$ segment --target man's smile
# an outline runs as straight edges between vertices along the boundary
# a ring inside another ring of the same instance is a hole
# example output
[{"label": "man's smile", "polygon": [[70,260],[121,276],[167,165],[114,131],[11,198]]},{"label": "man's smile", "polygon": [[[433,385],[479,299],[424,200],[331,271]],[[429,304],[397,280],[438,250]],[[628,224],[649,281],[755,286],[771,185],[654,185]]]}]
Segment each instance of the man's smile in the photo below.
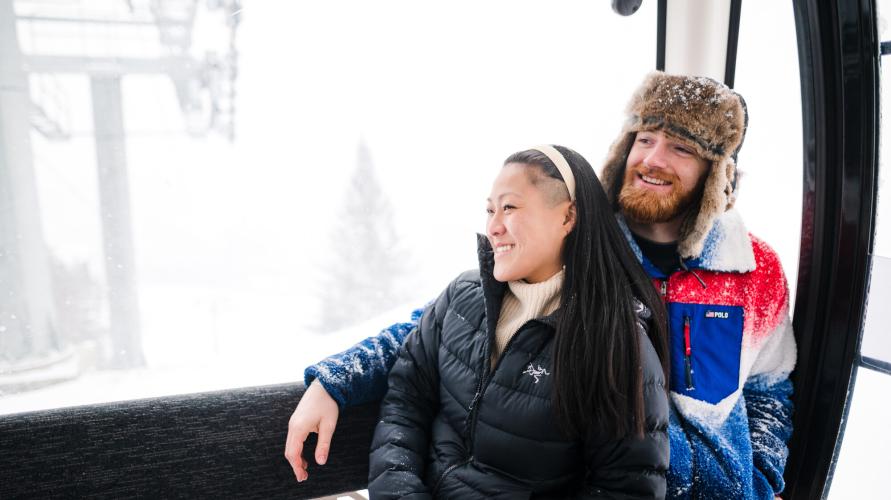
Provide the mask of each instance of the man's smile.
[{"label": "man's smile", "polygon": [[671,185],[671,182],[641,174],[637,176],[646,183],[648,184],[661,186],[666,185]]}]

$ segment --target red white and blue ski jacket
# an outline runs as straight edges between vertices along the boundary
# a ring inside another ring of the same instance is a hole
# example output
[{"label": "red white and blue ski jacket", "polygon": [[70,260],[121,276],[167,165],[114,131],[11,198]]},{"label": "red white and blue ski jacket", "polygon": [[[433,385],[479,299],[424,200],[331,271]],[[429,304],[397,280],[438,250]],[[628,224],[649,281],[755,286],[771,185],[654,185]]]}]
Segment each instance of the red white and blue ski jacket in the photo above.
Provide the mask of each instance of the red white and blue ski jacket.
[{"label": "red white and blue ski jacket", "polygon": [[[670,335],[670,393],[672,404],[669,429],[670,455],[667,498],[682,499],[769,499],[784,489],[783,472],[788,452],[786,444],[791,435],[792,387],[789,375],[796,361],[796,348],[790,321],[788,288],[778,256],[768,245],[747,232],[737,212],[730,210],[717,219],[699,256],[684,261],[684,269],[666,276],[643,255],[621,217],[619,221],[631,246],[666,301]],[[351,348],[305,369],[306,384],[317,378],[342,407],[381,399],[387,390],[387,375],[405,338],[421,316],[421,308],[412,314],[412,322],[395,324]]]}]

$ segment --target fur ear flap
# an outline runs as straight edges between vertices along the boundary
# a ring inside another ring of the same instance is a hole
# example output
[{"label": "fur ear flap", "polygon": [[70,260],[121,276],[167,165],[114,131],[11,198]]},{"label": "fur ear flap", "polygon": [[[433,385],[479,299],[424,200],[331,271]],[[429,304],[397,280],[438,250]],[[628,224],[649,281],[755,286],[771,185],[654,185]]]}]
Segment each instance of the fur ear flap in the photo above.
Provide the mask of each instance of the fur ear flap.
[{"label": "fur ear flap", "polygon": [[735,165],[731,157],[711,166],[711,173],[707,175],[701,200],[698,209],[690,213],[681,225],[678,252],[684,258],[692,258],[700,255],[703,249],[705,240],[715,221],[722,213],[733,205],[734,199],[730,181],[735,170]]},{"label": "fur ear flap", "polygon": [[730,210],[734,206],[737,196],[737,192],[739,184],[740,173],[736,168],[735,161],[732,157],[727,159],[726,164],[726,173],[728,181],[729,181],[725,189],[727,200],[726,210]]}]

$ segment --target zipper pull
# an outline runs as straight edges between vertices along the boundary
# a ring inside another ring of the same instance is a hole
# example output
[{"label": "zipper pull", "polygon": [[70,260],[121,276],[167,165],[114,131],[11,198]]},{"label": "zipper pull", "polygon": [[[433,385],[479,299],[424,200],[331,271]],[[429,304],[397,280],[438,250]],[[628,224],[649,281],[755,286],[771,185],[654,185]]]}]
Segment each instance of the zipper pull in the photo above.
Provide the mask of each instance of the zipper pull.
[{"label": "zipper pull", "polygon": [[695,271],[688,269],[682,258],[679,255],[679,259],[680,267],[686,272],[690,272],[696,279],[705,290],[707,287],[706,283],[702,279]]},{"label": "zipper pull", "polygon": [[685,349],[684,358],[686,381],[686,386],[687,390],[694,390],[695,387],[693,379],[692,356],[692,350],[690,328],[690,318],[687,316],[684,317],[684,345]]},{"label": "zipper pull", "polygon": [[468,408],[468,412],[472,412],[474,407],[476,404],[480,395],[480,391],[476,392]]},{"label": "zipper pull", "polygon": [[660,293],[663,300],[664,301],[666,297],[667,293],[667,280],[662,280],[661,282],[660,289]]}]

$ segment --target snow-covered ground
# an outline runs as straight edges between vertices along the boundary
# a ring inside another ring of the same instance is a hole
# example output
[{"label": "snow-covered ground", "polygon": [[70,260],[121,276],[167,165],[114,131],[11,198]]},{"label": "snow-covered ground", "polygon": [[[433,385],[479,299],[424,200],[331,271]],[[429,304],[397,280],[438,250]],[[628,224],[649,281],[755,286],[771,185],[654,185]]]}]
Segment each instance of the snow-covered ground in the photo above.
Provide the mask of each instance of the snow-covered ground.
[{"label": "snow-covered ground", "polygon": [[[306,302],[293,295],[258,295],[202,289],[167,289],[159,288],[143,295],[145,324],[143,331],[147,367],[133,370],[95,370],[85,372],[73,379],[38,389],[11,394],[0,394],[0,414],[5,414],[78,405],[298,381],[302,379],[304,367],[378,332],[381,328],[396,322],[409,320],[412,307],[424,306],[424,301],[399,307],[349,328],[323,335],[306,333],[298,321],[303,315],[298,304]],[[46,378],[44,372],[35,375]]]}]

